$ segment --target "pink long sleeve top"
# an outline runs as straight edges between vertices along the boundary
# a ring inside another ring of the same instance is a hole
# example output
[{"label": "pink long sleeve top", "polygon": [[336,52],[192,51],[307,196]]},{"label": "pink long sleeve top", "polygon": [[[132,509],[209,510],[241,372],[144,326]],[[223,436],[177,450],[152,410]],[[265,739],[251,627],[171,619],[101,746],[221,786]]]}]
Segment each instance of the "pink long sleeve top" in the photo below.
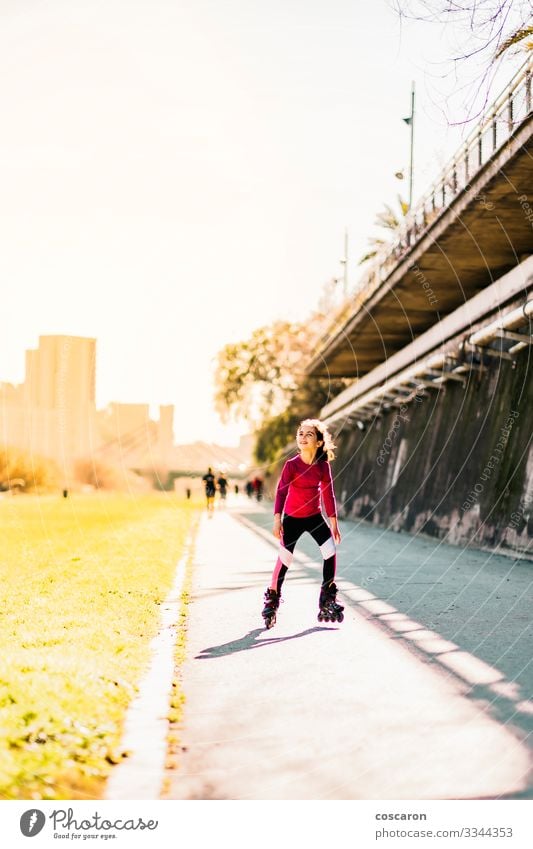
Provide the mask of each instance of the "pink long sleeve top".
[{"label": "pink long sleeve top", "polygon": [[308,465],[298,455],[286,461],[277,487],[274,513],[283,513],[298,518],[319,514],[321,510],[320,500],[322,496],[326,513],[328,517],[336,516],[336,505],[330,465],[326,459]]}]

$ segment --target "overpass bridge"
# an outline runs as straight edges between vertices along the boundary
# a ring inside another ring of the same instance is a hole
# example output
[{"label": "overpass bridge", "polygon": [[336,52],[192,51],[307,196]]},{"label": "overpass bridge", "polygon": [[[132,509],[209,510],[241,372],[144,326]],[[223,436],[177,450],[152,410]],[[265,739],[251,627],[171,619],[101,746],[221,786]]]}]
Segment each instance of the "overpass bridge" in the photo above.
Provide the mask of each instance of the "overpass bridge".
[{"label": "overpass bridge", "polygon": [[307,375],[352,378],[352,382],[320,411],[338,442],[334,471],[341,516],[365,519],[382,527],[434,535],[449,542],[512,552],[516,556],[532,557],[533,525],[533,454],[531,416],[533,405],[532,355],[533,349],[533,144],[532,79],[533,59],[528,60],[408,217],[393,244],[384,247],[326,333],[306,369]]},{"label": "overpass bridge", "polygon": [[533,125],[532,92],[533,59],[529,58],[491,107],[429,189],[407,216],[395,240],[381,249],[350,300],[346,302],[317,347],[317,352],[306,369],[308,375],[358,378],[368,373],[455,309],[515,267],[533,251]]}]

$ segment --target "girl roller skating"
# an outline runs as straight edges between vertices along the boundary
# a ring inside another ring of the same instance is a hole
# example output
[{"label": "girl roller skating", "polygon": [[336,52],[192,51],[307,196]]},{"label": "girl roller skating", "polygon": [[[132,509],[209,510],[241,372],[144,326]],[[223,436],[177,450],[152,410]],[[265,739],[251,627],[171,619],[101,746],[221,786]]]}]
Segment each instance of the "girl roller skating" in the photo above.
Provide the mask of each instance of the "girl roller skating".
[{"label": "girl roller skating", "polygon": [[[306,419],[299,425],[296,438],[299,453],[285,462],[276,492],[273,533],[280,541],[280,547],[271,582],[265,593],[265,605],[262,613],[266,628],[271,628],[275,622],[281,596],[281,589],[287,571],[292,561],[295,546],[299,538],[305,531],[309,532],[320,548],[323,558],[323,577],[319,600],[318,621],[343,621],[343,608],[336,600],[337,589],[334,581],[336,570],[336,552],[335,543],[339,544],[341,539],[337,521],[335,497],[329,461],[334,458],[334,446],[328,430],[318,419]],[[326,523],[321,511],[321,496],[331,526]]]}]

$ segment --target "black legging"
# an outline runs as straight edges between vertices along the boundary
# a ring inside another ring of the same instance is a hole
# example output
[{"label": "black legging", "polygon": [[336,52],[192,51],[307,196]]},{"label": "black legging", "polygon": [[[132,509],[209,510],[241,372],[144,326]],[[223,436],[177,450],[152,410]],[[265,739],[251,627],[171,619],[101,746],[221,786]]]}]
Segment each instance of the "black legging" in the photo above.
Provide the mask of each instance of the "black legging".
[{"label": "black legging", "polygon": [[331,531],[321,514],[317,514],[309,517],[299,518],[285,515],[282,522],[282,533],[280,541],[280,550],[274,571],[271,585],[280,593],[287,571],[292,560],[294,549],[299,538],[304,532],[308,532],[321,548],[324,557],[322,586],[328,586],[334,579],[336,571],[336,559],[335,546]]}]

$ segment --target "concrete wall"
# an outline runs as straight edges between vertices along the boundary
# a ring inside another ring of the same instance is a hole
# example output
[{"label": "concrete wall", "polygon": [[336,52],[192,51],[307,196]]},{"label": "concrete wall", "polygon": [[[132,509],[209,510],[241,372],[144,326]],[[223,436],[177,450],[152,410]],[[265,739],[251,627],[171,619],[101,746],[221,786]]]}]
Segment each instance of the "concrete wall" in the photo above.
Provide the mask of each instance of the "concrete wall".
[{"label": "concrete wall", "polygon": [[363,518],[378,525],[411,532],[421,531],[453,543],[495,547],[522,552],[533,558],[533,454],[532,437],[533,386],[532,349],[526,348],[516,356],[516,363],[494,358],[482,374],[471,373],[466,386],[449,382],[440,393],[430,389],[428,394],[399,409],[393,409],[370,423],[361,431],[355,426],[340,433],[337,438],[338,451],[333,466],[341,515],[350,518]]}]

